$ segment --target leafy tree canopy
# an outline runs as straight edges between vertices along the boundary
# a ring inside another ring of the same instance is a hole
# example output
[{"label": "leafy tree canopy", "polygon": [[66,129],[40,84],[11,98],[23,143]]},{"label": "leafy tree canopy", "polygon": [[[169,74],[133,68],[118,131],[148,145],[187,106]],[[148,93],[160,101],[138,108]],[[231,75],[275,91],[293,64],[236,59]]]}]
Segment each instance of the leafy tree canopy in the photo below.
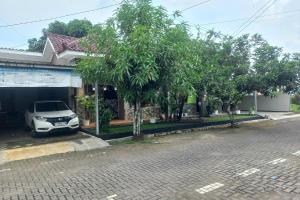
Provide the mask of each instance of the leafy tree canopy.
[{"label": "leafy tree canopy", "polygon": [[82,61],[78,68],[85,80],[93,82],[110,83],[118,87],[119,94],[134,107],[134,136],[140,136],[141,105],[145,103],[156,102],[159,88],[168,84],[167,89],[184,93],[193,89],[192,78],[192,70],[195,65],[191,63],[194,59],[193,55],[191,51],[192,45],[187,26],[183,23],[175,24],[173,17],[169,16],[165,8],[153,6],[151,0],[136,0],[132,1],[124,1],[112,18],[105,23],[94,28],[82,43],[88,47],[94,44],[96,45],[97,53],[92,49],[88,58]]}]

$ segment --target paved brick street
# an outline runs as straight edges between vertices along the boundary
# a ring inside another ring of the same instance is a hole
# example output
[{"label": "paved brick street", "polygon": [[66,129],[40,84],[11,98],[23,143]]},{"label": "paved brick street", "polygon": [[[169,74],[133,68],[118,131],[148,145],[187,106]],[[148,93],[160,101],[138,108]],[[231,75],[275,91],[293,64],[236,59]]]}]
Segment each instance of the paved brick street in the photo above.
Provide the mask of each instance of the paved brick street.
[{"label": "paved brick street", "polygon": [[300,118],[281,121],[271,121],[255,124],[248,124],[236,129],[227,129],[169,136],[157,139],[155,143],[149,144],[116,145],[105,149],[75,153],[71,153],[13,162],[0,166],[0,199],[104,199],[116,200],[120,199],[137,200],[176,199],[180,200],[191,199],[267,199],[300,199],[300,151]]}]

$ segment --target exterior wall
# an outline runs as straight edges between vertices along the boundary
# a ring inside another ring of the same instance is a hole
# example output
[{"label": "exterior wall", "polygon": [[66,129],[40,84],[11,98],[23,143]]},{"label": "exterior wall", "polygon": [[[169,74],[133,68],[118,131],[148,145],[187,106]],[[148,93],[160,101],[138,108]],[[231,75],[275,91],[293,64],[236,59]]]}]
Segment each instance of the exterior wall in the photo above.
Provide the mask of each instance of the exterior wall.
[{"label": "exterior wall", "polygon": [[[143,107],[142,110],[142,119],[148,121],[152,118],[159,119],[160,109],[158,106],[149,106],[147,107]],[[131,107],[126,103],[125,109],[125,113],[126,113],[125,119],[131,121],[133,120],[133,108]]]},{"label": "exterior wall", "polygon": [[[278,96],[273,98],[264,96],[261,95],[257,96],[257,101],[258,111],[267,111],[282,112],[286,112],[290,111],[290,95],[286,94],[281,94]],[[238,106],[240,110],[247,111],[251,109],[254,105],[254,97],[252,96],[248,96],[243,99],[242,103]]]}]

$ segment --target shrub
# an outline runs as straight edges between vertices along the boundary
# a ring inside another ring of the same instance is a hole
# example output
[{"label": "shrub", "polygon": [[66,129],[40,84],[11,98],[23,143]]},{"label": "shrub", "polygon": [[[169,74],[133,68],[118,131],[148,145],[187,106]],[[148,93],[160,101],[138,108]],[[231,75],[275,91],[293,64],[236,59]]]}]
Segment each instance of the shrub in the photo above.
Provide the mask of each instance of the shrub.
[{"label": "shrub", "polygon": [[99,126],[102,128],[108,125],[109,125],[109,123],[112,119],[114,117],[112,112],[109,106],[105,101],[103,98],[99,98],[99,102],[98,100],[99,106]]},{"label": "shrub", "polygon": [[300,105],[300,94],[295,94],[297,95],[292,96],[291,101],[292,104]]}]

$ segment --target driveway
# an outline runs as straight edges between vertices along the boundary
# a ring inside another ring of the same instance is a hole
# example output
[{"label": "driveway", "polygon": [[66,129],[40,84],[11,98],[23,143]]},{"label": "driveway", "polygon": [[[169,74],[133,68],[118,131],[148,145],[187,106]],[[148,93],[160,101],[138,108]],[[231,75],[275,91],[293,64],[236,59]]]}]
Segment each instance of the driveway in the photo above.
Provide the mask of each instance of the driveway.
[{"label": "driveway", "polygon": [[4,163],[19,160],[57,154],[72,152],[77,151],[85,151],[87,150],[103,148],[109,145],[108,143],[99,138],[86,134],[82,132],[72,133],[68,133],[52,135],[46,135],[42,137],[34,138],[30,136],[30,132],[27,132],[21,129],[2,129],[0,133],[0,166]]},{"label": "driveway", "polygon": [[236,129],[226,129],[175,135],[155,139],[152,144],[140,144],[118,145],[99,150],[69,153],[19,161],[11,162],[0,166],[0,198],[5,199],[103,199],[115,200],[122,199],[133,200],[168,199],[172,200],[209,199],[268,199],[272,200],[293,199],[300,199],[300,117],[283,121],[269,121],[261,123],[244,125]]}]

